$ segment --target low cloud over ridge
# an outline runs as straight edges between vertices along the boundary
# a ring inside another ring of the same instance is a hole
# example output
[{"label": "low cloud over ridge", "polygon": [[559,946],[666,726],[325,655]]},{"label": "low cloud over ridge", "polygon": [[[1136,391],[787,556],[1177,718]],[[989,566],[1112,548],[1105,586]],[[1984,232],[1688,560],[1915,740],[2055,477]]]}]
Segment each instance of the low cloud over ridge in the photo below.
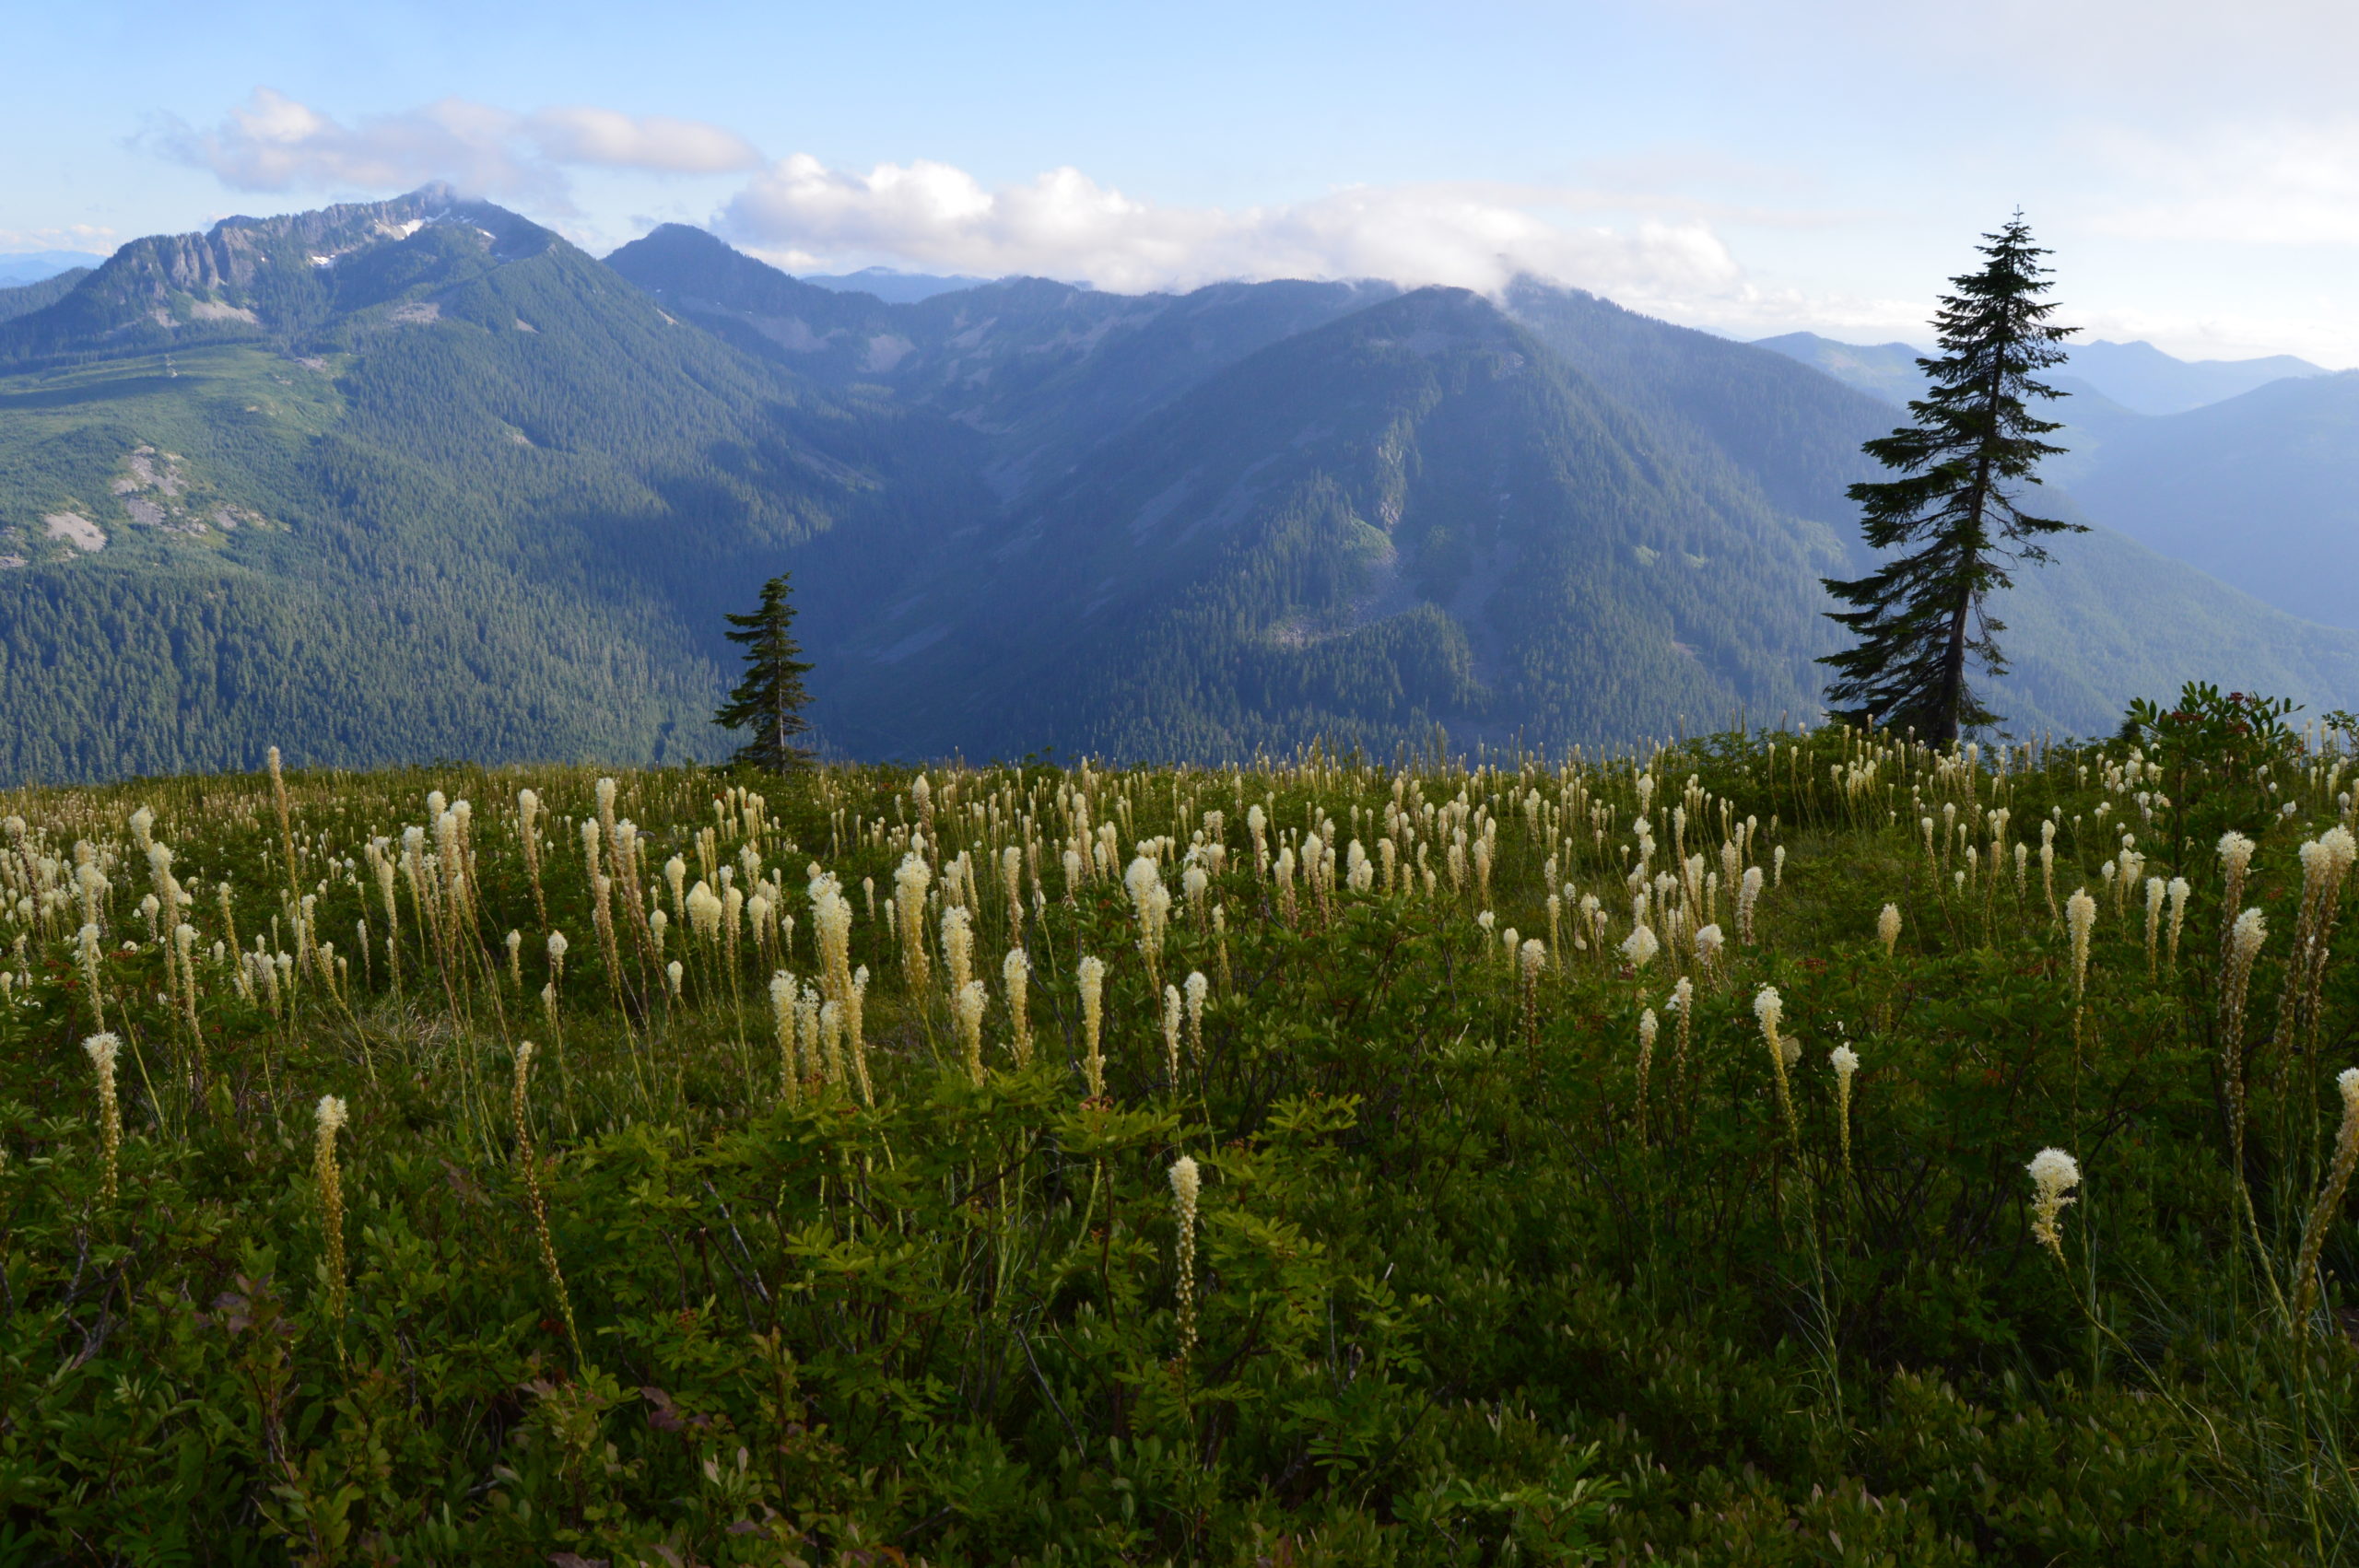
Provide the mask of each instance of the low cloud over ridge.
[{"label": "low cloud over ridge", "polygon": [[522,112],[452,97],[395,113],[340,119],[265,87],[207,129],[165,121],[147,136],[153,149],[244,192],[393,193],[436,180],[520,206],[592,244],[568,187],[572,171],[595,169],[675,177],[748,176],[710,221],[716,232],[796,272],[876,264],[986,276],[1029,273],[1123,292],[1181,289],[1229,279],[1379,277],[1409,286],[1442,284],[1494,292],[1524,274],[1584,287],[1649,313],[1750,336],[1807,323],[1883,333],[1916,329],[1922,309],[1879,300],[1814,298],[1759,285],[1735,259],[1715,223],[1782,219],[1604,183],[1595,188],[1474,181],[1349,186],[1297,201],[1234,206],[1162,205],[1133,196],[1071,165],[996,187],[947,162],[920,159],[851,171],[802,153],[769,163],[745,136],[712,123],[578,105]]},{"label": "low cloud over ridge", "polygon": [[1741,293],[1743,273],[1719,237],[1704,222],[1642,219],[1626,229],[1566,225],[1542,215],[1579,204],[1579,193],[1474,182],[1353,187],[1301,202],[1238,208],[1164,206],[1134,199],[1068,165],[1024,183],[988,188],[968,172],[942,162],[882,163],[864,174],[830,169],[807,155],[794,155],[760,172],[726,207],[717,226],[729,239],[801,265],[885,260],[920,268],[989,275],[1021,272],[1083,280],[1117,291],[1182,287],[1229,278],[1372,276],[1491,289],[1525,272],[1574,282],[1637,304]]}]

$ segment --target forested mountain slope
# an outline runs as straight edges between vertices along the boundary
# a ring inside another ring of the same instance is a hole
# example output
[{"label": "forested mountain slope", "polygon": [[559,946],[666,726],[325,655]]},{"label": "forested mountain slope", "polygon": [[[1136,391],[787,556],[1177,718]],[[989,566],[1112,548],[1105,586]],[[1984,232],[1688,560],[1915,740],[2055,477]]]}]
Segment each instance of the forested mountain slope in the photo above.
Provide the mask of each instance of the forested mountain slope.
[{"label": "forested mountain slope", "polygon": [[[2068,393],[2049,412],[2066,427],[2055,439],[2068,450],[2043,468],[2048,481],[2069,491],[2079,514],[2299,619],[2359,630],[2359,372],[2330,373],[2291,356],[2245,361],[2179,362],[2142,344],[2083,345],[2052,383]],[[1878,397],[1900,402],[1916,393],[1918,379],[1904,345],[1862,348],[1800,333],[1762,343]],[[2135,402],[2127,404],[2083,376],[2092,368],[2107,374],[2105,386]]]},{"label": "forested mountain slope", "polygon": [[2071,483],[2091,516],[2291,613],[2342,628],[2359,627],[2359,371],[2280,380],[2233,399],[2166,418],[2116,420],[2094,429]]},{"label": "forested mountain slope", "polygon": [[90,275],[90,268],[76,268],[29,283],[0,287],[0,322],[4,322],[45,308],[62,298]]},{"label": "forested mountain slope", "polygon": [[[891,716],[920,748],[1001,749],[1013,735],[1119,755],[1240,755],[1319,732],[1379,748],[1427,743],[1439,720],[1457,743],[1516,735],[1552,745],[1722,722],[1744,704],[1765,716],[1808,707],[1807,671],[1787,654],[1823,641],[1808,587],[1841,556],[1831,532],[1772,514],[1735,475],[1655,462],[1648,429],[1485,300],[1457,290],[1426,290],[1364,310],[1264,349],[1144,419],[950,561],[935,584],[900,603],[857,650],[873,663],[859,710]],[[894,734],[879,726],[862,743],[889,746]]]},{"label": "forested mountain slope", "polygon": [[[1649,320],[1576,291],[1520,284],[1500,308],[1473,296],[1431,290],[1367,309],[1258,352],[1106,444],[1069,476],[1012,504],[1005,525],[960,537],[934,587],[900,602],[844,661],[860,711],[890,722],[912,750],[1005,751],[1019,739],[1127,755],[1237,755],[1314,731],[1382,747],[1426,739],[1439,722],[1456,743],[1516,735],[1554,745],[1814,710],[1815,656],[1833,645],[1818,579],[1863,566],[1845,486],[1872,469],[1858,444],[1891,427],[1890,409],[1775,355]],[[2207,674],[2328,703],[2359,688],[2359,640],[2297,623],[2115,535],[2074,538],[2071,570],[2027,574],[2004,604],[2018,671],[1995,692],[2014,727],[2085,732],[2111,722],[2127,696]],[[890,749],[883,728],[859,728],[863,749]]]},{"label": "forested mountain slope", "polygon": [[989,481],[1003,499],[1061,474],[1097,443],[1205,378],[1269,345],[1399,293],[1390,283],[1217,284],[1183,296],[1109,294],[1044,279],[1011,278],[897,305],[804,283],[734,250],[703,230],[668,224],[608,256],[606,263],[669,308],[824,385],[845,391],[870,389],[933,412],[979,435]]},{"label": "forested mountain slope", "polygon": [[[2014,671],[1989,687],[2014,729],[2094,733],[2134,695],[2172,692],[2190,677],[2288,695],[2315,709],[2349,705],[2359,690],[2359,638],[2286,613],[2291,606],[2255,587],[2267,574],[2250,569],[2223,584],[2135,523],[2128,508],[2081,506],[2084,474],[2136,468],[2113,455],[2116,437],[2154,423],[2087,391],[2059,402],[2057,416],[2074,422],[2058,439],[2075,450],[2052,462],[2033,510],[2099,526],[2060,542],[2054,566],[2018,571],[2015,589],[1993,600]],[[1845,543],[1854,571],[1865,568],[1848,484],[1888,475],[1860,451],[1861,442],[1888,432],[1903,416],[1888,404],[1773,352],[1655,322],[1585,294],[1523,284],[1508,294],[1509,306],[1572,362],[1654,414],[1663,428],[1684,428],[1755,480],[1775,507],[1829,524]],[[2271,389],[2324,388],[2340,379],[2281,381]],[[2263,549],[2255,561],[2285,558]]]},{"label": "forested mountain slope", "polygon": [[[1271,283],[1133,298],[1018,278],[899,303],[802,284],[692,229],[663,228],[602,263],[516,216],[431,188],[403,198],[140,241],[0,328],[0,685],[11,703],[0,778],[249,766],[274,743],[298,762],[370,763],[416,757],[660,759],[719,755],[710,719],[730,657],[720,619],[782,566],[793,568],[821,742],[855,755],[1016,755],[1046,745],[1135,756],[1231,757],[1323,735],[1375,747],[1518,738],[1552,747],[1815,712],[1816,656],[1832,646],[1818,579],[1861,566],[1846,485],[1868,472],[1858,443],[1890,427],[1892,409],[1776,353],[1671,327],[1574,291],[1521,283],[1500,299],[1379,284]],[[2359,705],[2359,638],[2300,624],[2112,534],[2076,537],[2002,605],[2020,673],[1995,696],[2018,730],[2106,726],[2126,700],[2199,675],[2331,706]]]},{"label": "forested mountain slope", "polygon": [[710,755],[704,720],[717,677],[705,625],[789,548],[844,521],[889,513],[866,446],[895,415],[857,417],[664,313],[609,271],[554,236],[427,192],[408,200],[131,246],[62,301],[0,329],[0,345],[27,368],[0,382],[0,667],[13,717],[0,742],[0,776],[21,778],[252,765],[274,741],[297,760],[362,763],[423,755]]}]

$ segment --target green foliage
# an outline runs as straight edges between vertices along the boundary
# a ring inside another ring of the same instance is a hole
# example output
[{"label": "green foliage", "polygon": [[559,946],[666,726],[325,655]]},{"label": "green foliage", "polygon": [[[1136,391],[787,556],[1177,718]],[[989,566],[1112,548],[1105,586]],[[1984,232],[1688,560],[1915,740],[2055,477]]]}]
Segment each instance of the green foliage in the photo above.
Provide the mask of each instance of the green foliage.
[{"label": "green foliage", "polygon": [[2140,751],[2167,802],[2163,817],[2169,824],[2170,842],[2191,860],[2226,832],[2273,814],[2283,782],[2271,788],[2271,773],[2291,778],[2304,766],[2306,750],[2300,733],[2286,721],[2297,708],[2290,700],[2238,692],[2223,693],[2210,683],[2189,682],[2170,707],[2144,698],[2132,703],[2118,740],[2122,746]]},{"label": "green foliage", "polygon": [[[804,769],[759,797],[693,772],[480,771],[288,775],[284,818],[266,778],[195,778],[0,800],[0,876],[13,903],[0,1031],[0,1536],[25,1561],[1225,1563],[2334,1562],[2359,1538],[2348,1473],[2359,1352],[2269,1305],[2332,1142],[2331,1051],[2254,1051],[2249,1173],[2262,1251],[2238,1229],[2212,1084],[2213,895],[2151,957],[2137,909],[2096,880],[2126,818],[2167,811],[2140,770],[2195,765],[2168,739],[1962,758],[1837,730],[1721,737],[1612,764],[1382,770],[1324,756],[1254,772],[935,771]],[[890,895],[916,830],[936,890],[960,889],[989,996],[981,1082],[969,1077],[939,954],[921,983],[863,883]],[[773,969],[822,980],[815,861],[850,899],[873,1099],[814,1033],[781,1049],[763,996]],[[1658,847],[1758,871],[1746,924],[1723,882],[1649,890],[1731,934],[1708,965],[1682,940],[1637,970],[1620,954],[1641,811]],[[2239,822],[2261,845],[2244,896],[2291,929],[2301,841],[2335,819],[2341,758],[2277,731],[2278,810]],[[1966,857],[2055,810],[2054,900],[2083,882],[2105,895],[2083,998],[2038,867]],[[2053,1143],[2083,1162],[2063,1270],[2028,1235],[2024,1161]],[[309,1106],[343,1096],[344,1313],[334,1315]],[[121,1201],[103,1200],[94,1083],[79,1043],[100,1018],[123,1037]],[[1180,1338],[1171,1161],[1200,1162],[1193,1348]],[[1077,962],[1104,958],[1106,1094],[1084,1100]],[[1100,824],[1182,895],[1151,944]],[[1800,1137],[1784,1132],[1753,998],[1779,988]],[[1020,1066],[997,954],[1028,952],[1030,1066]],[[174,886],[194,935],[182,967],[137,901]],[[1171,1071],[1160,985],[1209,981]],[[2359,1005],[2335,930],[2322,1040]],[[2325,1254],[2329,1305],[2347,1305],[2356,1253],[2340,1223]],[[729,865],[744,916],[689,919]],[[1501,942],[1511,926],[1547,954],[1529,988]],[[73,931],[93,910],[103,927],[95,995]],[[1862,1059],[1846,1103],[1826,1064],[1838,1043]],[[288,953],[267,983],[229,948]],[[1904,915],[1892,953],[1872,933],[1887,901]],[[1967,830],[1925,846],[1916,811]],[[77,840],[107,885],[74,884]],[[1639,1010],[1664,1025],[1641,1067]],[[539,1046],[519,1097],[515,1044]]]}]

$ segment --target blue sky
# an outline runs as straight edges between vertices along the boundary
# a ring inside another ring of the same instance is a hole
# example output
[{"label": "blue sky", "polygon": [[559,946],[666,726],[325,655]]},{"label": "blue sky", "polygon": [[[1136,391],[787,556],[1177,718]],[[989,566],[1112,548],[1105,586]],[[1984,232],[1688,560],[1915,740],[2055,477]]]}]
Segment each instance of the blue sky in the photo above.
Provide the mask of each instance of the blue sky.
[{"label": "blue sky", "polygon": [[2359,258],[2359,125],[2337,77],[2359,43],[2359,8],[2293,0],[2053,0],[1410,4],[792,5],[229,4],[20,7],[9,23],[16,79],[0,100],[0,251],[107,249],[129,237],[454,179],[603,251],[664,219],[700,223],[792,268],[1048,273],[1124,288],[1185,286],[1225,275],[1373,275],[1487,287],[1516,269],[1544,273],[1671,318],[1749,336],[1807,326],[1857,341],[1918,335],[1933,293],[2017,203],[2057,253],[2059,298],[2093,336],[2149,338],[2190,357],[2293,351],[2337,367],[2359,362],[2359,310],[2346,285]]}]

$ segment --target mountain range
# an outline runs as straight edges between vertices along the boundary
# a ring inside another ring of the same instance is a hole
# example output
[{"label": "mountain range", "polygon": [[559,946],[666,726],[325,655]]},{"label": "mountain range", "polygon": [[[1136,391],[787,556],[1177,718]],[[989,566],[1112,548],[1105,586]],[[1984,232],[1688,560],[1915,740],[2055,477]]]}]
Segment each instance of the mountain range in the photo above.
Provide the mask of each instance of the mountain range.
[{"label": "mountain range", "polygon": [[[2044,472],[2069,491],[2082,514],[2297,616],[2341,628],[2359,629],[2359,372],[2330,372],[2287,355],[2243,361],[2179,362],[2145,345],[2083,345],[2050,380],[2064,395],[2048,412],[2067,427],[2052,439],[2069,450]],[[1918,351],[1904,345],[1849,345],[1806,333],[1763,343],[1893,404],[1916,395]]]},{"label": "mountain range", "polygon": [[40,252],[0,253],[0,289],[41,282],[63,273],[94,268],[104,261],[104,257],[89,252],[51,250]]},{"label": "mountain range", "polygon": [[[2067,359],[2045,379],[2062,392],[2094,395],[2131,413],[2158,416],[2186,412],[2236,396],[2281,380],[2328,376],[2333,373],[2297,357],[2283,355],[2236,360],[2182,361],[2144,342],[2118,343],[2102,340],[2070,345]],[[1802,361],[1888,402],[1902,404],[1918,394],[1922,377],[1916,362],[1931,351],[1906,344],[1850,345],[1806,332],[1756,340],[1756,345]]]},{"label": "mountain range", "polygon": [[[55,778],[252,766],[270,743],[300,763],[354,765],[436,756],[696,759],[725,747],[708,721],[730,662],[719,616],[792,568],[822,742],[862,757],[1074,753],[1220,760],[1323,738],[1367,746],[1613,743],[1739,720],[1816,719],[1815,656],[1834,646],[1818,579],[1864,566],[1846,486],[1869,473],[1859,442],[1891,427],[1891,405],[1778,352],[1666,325],[1583,293],[1524,280],[1498,298],[1375,283],[1276,282],[1133,297],[1018,277],[895,299],[789,276],[697,229],[667,225],[600,262],[514,214],[431,187],[408,196],[135,241],[53,296],[0,317],[0,667],[15,720],[0,741],[0,778]],[[2298,621],[2117,532],[2073,537],[2001,605],[2017,669],[1995,695],[2016,731],[2105,728],[2127,700],[2199,675],[2333,707],[2359,698],[2359,636]]]},{"label": "mountain range", "polygon": [[847,275],[803,275],[802,281],[838,291],[864,293],[886,303],[914,303],[935,295],[977,287],[992,280],[976,276],[911,274],[883,266],[870,266]]}]

